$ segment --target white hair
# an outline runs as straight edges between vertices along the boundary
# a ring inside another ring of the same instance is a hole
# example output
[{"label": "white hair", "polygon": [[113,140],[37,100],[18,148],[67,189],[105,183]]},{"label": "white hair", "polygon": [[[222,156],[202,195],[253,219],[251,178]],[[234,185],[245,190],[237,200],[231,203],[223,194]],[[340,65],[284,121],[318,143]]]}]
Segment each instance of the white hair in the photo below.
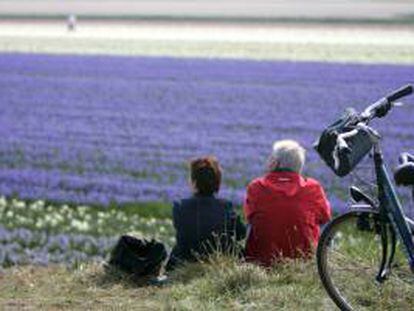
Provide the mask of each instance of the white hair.
[{"label": "white hair", "polygon": [[293,140],[282,140],[274,142],[271,155],[268,162],[269,170],[274,170],[278,168],[292,170],[300,174],[304,166],[306,150],[297,142]]}]

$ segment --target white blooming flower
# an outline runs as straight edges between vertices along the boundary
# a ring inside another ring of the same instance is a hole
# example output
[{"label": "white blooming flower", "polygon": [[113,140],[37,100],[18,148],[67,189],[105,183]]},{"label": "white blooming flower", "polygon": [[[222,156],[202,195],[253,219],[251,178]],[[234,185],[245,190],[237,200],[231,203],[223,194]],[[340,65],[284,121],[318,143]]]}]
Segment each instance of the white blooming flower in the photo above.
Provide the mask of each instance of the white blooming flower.
[{"label": "white blooming flower", "polygon": [[39,218],[35,223],[35,227],[39,229],[43,228],[45,227],[45,223],[43,219]]},{"label": "white blooming flower", "polygon": [[66,212],[70,210],[70,208],[67,204],[63,204],[65,205],[62,205],[60,209],[62,212]]},{"label": "white blooming flower", "polygon": [[38,200],[29,205],[29,209],[35,211],[40,211],[44,208],[45,204],[45,202],[41,200]]},{"label": "white blooming flower", "polygon": [[90,214],[86,214],[84,217],[84,220],[88,222],[90,222],[92,220],[92,216]]},{"label": "white blooming flower", "polygon": [[72,219],[71,224],[71,226],[79,231],[83,232],[88,231],[90,227],[88,223],[86,221],[82,221],[77,219]]},{"label": "white blooming flower", "polygon": [[0,196],[0,208],[3,208],[7,206],[8,204],[8,203],[5,197],[4,196]]},{"label": "white blooming flower", "polygon": [[13,208],[18,209],[22,209],[26,208],[26,203],[23,201],[19,201],[15,199],[13,199],[11,204]]}]

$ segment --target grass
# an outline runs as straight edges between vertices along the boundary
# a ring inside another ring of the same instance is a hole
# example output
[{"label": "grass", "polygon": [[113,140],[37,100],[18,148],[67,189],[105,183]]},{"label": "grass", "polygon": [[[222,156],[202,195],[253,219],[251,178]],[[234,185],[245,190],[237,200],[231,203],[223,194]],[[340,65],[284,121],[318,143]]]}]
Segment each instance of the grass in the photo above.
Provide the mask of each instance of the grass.
[{"label": "grass", "polygon": [[[79,264],[75,267],[69,268],[59,265],[44,267],[22,266],[0,270],[0,309],[49,310],[152,310],[233,310],[334,310],[335,306],[326,294],[320,283],[314,260],[303,261],[299,260],[283,262],[267,269],[252,264],[241,262],[231,257],[220,255],[215,255],[206,261],[184,265],[169,275],[168,282],[162,285],[150,285],[149,279],[134,280],[119,271],[108,269],[99,264]],[[401,310],[399,306],[404,306],[404,310],[413,305],[410,293],[404,298],[401,293],[396,297],[385,290],[380,296],[381,302],[363,309],[366,310]],[[359,300],[370,302],[373,296],[371,292],[358,287]],[[354,280],[348,279],[349,284],[353,284]],[[404,294],[413,292],[408,289]],[[393,303],[398,298],[398,304]]]},{"label": "grass", "polygon": [[[224,309],[231,310],[268,309],[277,306],[280,310],[303,309],[308,305],[316,310],[321,308],[320,299],[332,306],[321,288],[316,274],[314,262],[294,262],[277,266],[270,270],[266,270],[257,266],[238,262],[232,257],[216,256],[205,262],[186,265],[171,274],[169,283],[163,287],[143,286],[116,271],[107,271],[98,263],[78,263],[74,265],[24,266],[16,266],[0,269],[0,309],[85,310],[119,309],[188,310],[192,309],[211,310]],[[172,209],[162,203],[150,203],[139,206],[133,204],[120,208],[114,205],[106,208],[96,206],[90,207],[71,205],[59,205],[55,203],[38,201],[28,202],[10,199],[2,199],[0,212],[2,224],[9,228],[26,228],[33,231],[44,230],[51,233],[79,233],[95,236],[111,235],[116,236],[129,231],[140,231],[145,237],[153,236],[169,245],[173,242],[168,240],[174,236],[170,218],[163,214]],[[89,219],[88,230],[78,227],[76,223]],[[158,210],[159,219],[149,212]],[[37,227],[38,222],[42,224],[41,229]]]},{"label": "grass", "polygon": [[[242,262],[233,257],[216,254],[203,262],[186,264],[169,275],[169,281],[162,286],[148,285],[148,279],[134,280],[118,271],[104,268],[102,264],[95,262],[77,262],[71,265],[51,264],[45,267],[32,265],[0,267],[0,310],[20,309],[29,310],[101,310],[105,309],[138,310],[263,310],[271,309],[284,310],[331,310],[336,309],[321,285],[314,258],[307,261],[298,260],[280,263],[269,269]],[[142,211],[138,205],[127,206],[124,210],[113,206],[107,208],[59,205],[40,201],[29,202],[1,199],[0,223],[11,228],[25,227],[33,231],[46,230],[50,232],[81,233],[93,236],[111,235],[116,236],[134,229],[147,237],[153,236],[171,246],[174,233],[170,219],[133,215]],[[334,269],[334,275],[352,293],[356,293],[359,301],[366,301],[369,307],[363,310],[376,310],[405,309],[413,304],[412,292],[414,283],[401,283],[402,279],[394,278],[389,282],[392,286],[383,287],[384,291],[379,291],[371,276],[377,273],[375,260],[378,250],[378,239],[372,236],[372,232],[356,231],[354,223],[346,223],[338,229],[332,255],[340,254],[337,262],[333,256],[330,261],[342,269]],[[144,207],[163,210],[168,208],[162,203],[149,203]],[[86,231],[73,223],[88,219],[90,220]],[[406,267],[405,256],[397,252],[397,260],[401,263],[400,267]],[[41,230],[32,224],[39,222],[44,223]],[[372,303],[372,297],[377,297],[381,304]],[[398,268],[393,271],[404,271]]]},{"label": "grass", "polygon": [[[0,309],[69,310],[135,309],[142,310],[264,310],[268,309],[287,310],[333,310],[334,306],[323,289],[316,270],[315,260],[286,262],[276,265],[271,269],[266,269],[250,264],[243,263],[231,257],[217,255],[204,262],[188,264],[170,274],[168,283],[161,287],[147,285],[145,279],[137,282],[117,271],[105,270],[101,264],[84,262],[66,265],[32,266],[9,266],[0,270]],[[174,232],[169,214],[172,208],[166,203],[131,204],[120,207],[115,204],[109,207],[65,205],[40,201],[27,202],[14,199],[0,198],[0,223],[8,228],[26,228],[32,232],[45,231],[49,234],[83,234],[96,237],[107,236],[115,237],[128,232],[137,233],[145,237],[154,237],[170,246],[174,243]],[[394,278],[391,287],[384,287],[384,291],[379,292],[370,276],[377,272],[374,254],[379,250],[377,240],[370,237],[366,238],[351,224],[351,228],[345,227],[338,233],[333,254],[342,254],[337,265],[351,270],[333,269],[343,285],[353,293],[357,293],[358,300],[365,301],[371,306],[370,298],[379,296],[380,306],[375,304],[365,310],[389,310],[393,306],[405,309],[413,303],[411,295],[413,284],[404,284]],[[86,254],[97,255],[80,244],[71,247]],[[30,248],[25,241],[15,240],[22,245],[23,252]],[[401,267],[405,267],[405,258],[402,254]],[[369,262],[363,265],[365,258]],[[368,271],[365,266],[373,268]],[[109,249],[104,253],[109,254]]]},{"label": "grass", "polygon": [[145,285],[133,282],[127,277],[115,271],[105,272],[101,265],[81,265],[74,269],[68,269],[62,266],[39,267],[18,267],[8,269],[0,273],[0,308],[8,309],[77,310],[100,310],[104,309],[141,310],[262,310],[270,309],[285,310],[332,310],[334,306],[325,295],[317,279],[314,261],[285,263],[268,270],[246,263],[241,264],[229,257],[215,256],[209,262],[189,264],[172,273],[169,282],[161,287]]},{"label": "grass", "polygon": [[[332,282],[342,295],[347,296],[347,301],[356,306],[358,310],[407,310],[413,305],[414,301],[412,294],[414,287],[414,279],[409,267],[408,262],[401,243],[397,243],[396,250],[391,268],[391,272],[384,283],[380,284],[375,281],[381,264],[382,254],[380,228],[377,217],[365,215],[364,229],[358,224],[359,216],[349,214],[335,220],[334,231],[328,231],[332,234],[328,239],[330,247],[326,248],[325,275],[329,275]],[[325,234],[322,239],[326,239]]]}]

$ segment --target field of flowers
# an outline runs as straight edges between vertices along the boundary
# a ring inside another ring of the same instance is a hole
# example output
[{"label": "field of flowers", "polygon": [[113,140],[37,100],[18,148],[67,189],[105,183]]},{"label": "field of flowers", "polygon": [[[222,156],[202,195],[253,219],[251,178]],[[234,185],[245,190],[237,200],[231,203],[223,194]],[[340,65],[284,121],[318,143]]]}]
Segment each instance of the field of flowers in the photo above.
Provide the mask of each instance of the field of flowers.
[{"label": "field of flowers", "polygon": [[29,264],[47,265],[53,263],[64,263],[72,266],[87,260],[99,262],[106,259],[117,240],[120,234],[132,234],[139,237],[150,238],[155,238],[164,242],[167,246],[171,246],[174,241],[174,234],[170,218],[141,217],[140,213],[132,213],[126,209],[122,210],[114,208],[100,208],[83,205],[78,206],[56,205],[39,200],[27,202],[14,199],[10,200],[0,196],[0,268],[15,265]]},{"label": "field of flowers", "polygon": [[[309,149],[306,173],[322,180],[326,186],[338,184],[338,179],[324,167],[311,147],[321,130],[349,105],[360,109],[386,92],[414,80],[413,66],[381,65],[346,65],[340,64],[147,58],[3,54],[0,58],[0,90],[1,94],[0,131],[0,194],[28,199],[43,199],[62,202],[89,203],[107,205],[112,202],[122,203],[140,201],[169,201],[187,192],[186,160],[201,154],[216,154],[224,167],[225,177],[222,195],[241,201],[246,183],[263,172],[265,159],[273,140],[284,138],[297,139]],[[394,163],[399,151],[414,151],[414,99],[408,99],[409,105],[392,113],[388,119],[377,123],[384,136],[386,159]]]},{"label": "field of flowers", "polygon": [[[247,183],[264,171],[266,157],[274,140],[288,138],[299,140],[308,150],[306,173],[321,180],[335,209],[341,212],[349,178],[340,180],[328,170],[311,147],[323,128],[337,117],[345,107],[352,106],[359,109],[402,84],[414,83],[414,66],[278,62],[227,60],[92,56],[62,56],[15,54],[0,54],[0,195],[7,197],[0,200],[0,265],[33,262],[41,263],[58,262],[76,263],[86,258],[103,259],[120,233],[133,232],[146,236],[155,236],[170,245],[173,241],[173,233],[170,220],[142,217],[115,207],[131,202],[168,202],[188,193],[186,163],[193,156],[215,154],[224,167],[224,184],[220,194],[241,203]],[[414,151],[414,98],[408,98],[406,107],[396,110],[386,119],[375,123],[383,135],[386,160],[395,165],[399,151]],[[88,204],[102,206],[88,209]]]}]

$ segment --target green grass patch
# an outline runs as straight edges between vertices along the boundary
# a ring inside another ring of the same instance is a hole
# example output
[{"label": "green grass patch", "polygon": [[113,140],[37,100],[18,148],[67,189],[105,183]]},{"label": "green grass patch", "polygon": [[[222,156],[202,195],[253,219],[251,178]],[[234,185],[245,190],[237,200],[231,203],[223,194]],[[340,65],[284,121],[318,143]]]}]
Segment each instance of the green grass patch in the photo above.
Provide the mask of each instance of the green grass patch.
[{"label": "green grass patch", "polygon": [[[75,265],[25,266],[0,268],[0,309],[14,309],[91,310],[114,309],[191,310],[331,310],[336,309],[322,287],[316,269],[315,260],[294,260],[276,264],[269,269],[243,262],[233,257],[217,254],[202,262],[186,264],[169,274],[169,281],[161,287],[148,285],[148,279],[135,280],[115,270],[106,270],[98,263],[79,262]],[[127,205],[122,208],[115,205],[106,208],[95,206],[55,205],[49,202],[37,201],[28,202],[0,199],[0,223],[9,228],[27,228],[36,231],[79,233],[92,236],[115,235],[122,233],[135,232],[144,237],[154,237],[170,246],[174,243],[174,232],[170,218],[164,212],[172,209],[164,203],[145,203]],[[367,310],[387,310],[391,307],[406,309],[413,304],[412,295],[413,283],[394,283],[398,287],[384,287],[385,291],[380,291],[373,278],[363,277],[368,271],[376,272],[378,265],[370,262],[379,252],[377,239],[370,236],[375,232],[357,231],[353,222],[350,227],[344,226],[334,243],[334,253],[342,254],[336,264],[343,284],[353,292],[358,293],[358,299],[367,302]],[[402,254],[398,253],[396,257],[400,265],[407,265]],[[154,210],[160,210],[159,218],[154,217]],[[372,303],[373,296],[379,303]],[[361,267],[360,274],[355,268]],[[356,281],[362,282],[360,287]]]},{"label": "green grass patch", "polygon": [[[0,308],[7,309],[17,306],[21,308],[72,310],[132,309],[137,310],[192,310],[196,309],[203,310],[335,310],[336,308],[325,292],[321,285],[314,260],[303,261],[297,260],[276,264],[271,268],[267,269],[222,255],[215,255],[203,262],[190,263],[169,274],[167,283],[162,286],[149,285],[149,277],[137,280],[113,269],[108,270],[97,264],[80,264],[74,268],[67,268],[63,266],[36,267],[30,266],[8,268],[0,272]],[[410,292],[405,291],[406,297],[399,293],[397,305],[395,295],[384,292],[378,304],[369,305],[363,310],[386,310],[397,309],[401,306],[409,307],[412,303]],[[362,288],[358,291],[361,300],[372,301],[373,293]],[[351,284],[355,281],[351,278],[347,281]]]},{"label": "green grass patch", "polygon": [[82,265],[74,269],[68,269],[61,266],[53,266],[45,268],[23,267],[7,269],[1,274],[0,293],[0,307],[6,308],[16,304],[23,308],[28,306],[38,309],[58,309],[75,310],[86,309],[97,310],[114,308],[141,310],[147,309],[154,310],[264,310],[268,309],[289,310],[315,310],[334,309],[333,305],[326,296],[318,281],[313,261],[287,263],[268,270],[254,265],[238,262],[233,258],[218,256],[206,262],[189,264],[170,274],[168,283],[164,287],[147,286],[142,283],[134,283],[126,276],[112,271],[108,274],[100,265]]},{"label": "green grass patch", "polygon": [[171,204],[159,202],[135,203],[120,205],[114,203],[107,207],[96,205],[82,205],[47,202],[39,200],[35,201],[25,201],[14,199],[6,199],[2,198],[0,201],[0,224],[9,229],[24,228],[33,231],[42,231],[50,234],[69,233],[90,235],[95,237],[104,236],[117,236],[128,233],[134,233],[137,235],[151,237],[157,237],[167,242],[167,244],[172,244],[175,236],[173,230],[171,218],[172,208]]}]

